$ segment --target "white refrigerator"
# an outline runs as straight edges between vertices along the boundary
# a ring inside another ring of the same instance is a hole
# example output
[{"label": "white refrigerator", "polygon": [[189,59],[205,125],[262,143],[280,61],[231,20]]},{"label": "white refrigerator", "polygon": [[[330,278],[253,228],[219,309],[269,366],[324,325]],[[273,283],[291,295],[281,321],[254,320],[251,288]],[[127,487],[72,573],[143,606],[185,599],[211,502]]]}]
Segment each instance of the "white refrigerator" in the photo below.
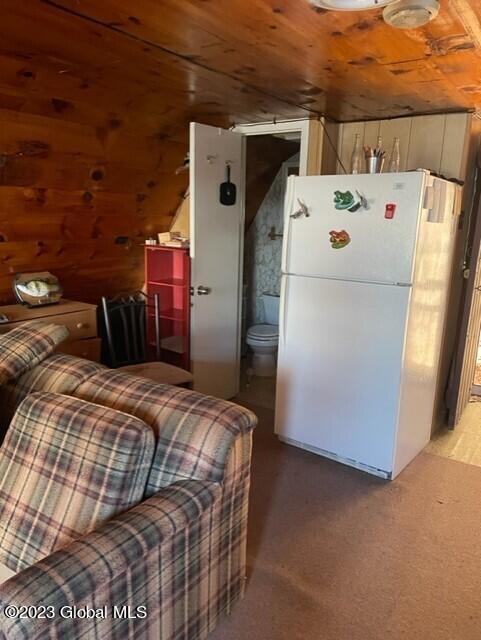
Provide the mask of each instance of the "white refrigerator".
[{"label": "white refrigerator", "polygon": [[275,431],[281,440],[385,478],[394,478],[426,445],[430,437],[460,197],[460,188],[449,182],[434,177],[426,170],[394,174],[290,177],[286,191],[283,252]]}]

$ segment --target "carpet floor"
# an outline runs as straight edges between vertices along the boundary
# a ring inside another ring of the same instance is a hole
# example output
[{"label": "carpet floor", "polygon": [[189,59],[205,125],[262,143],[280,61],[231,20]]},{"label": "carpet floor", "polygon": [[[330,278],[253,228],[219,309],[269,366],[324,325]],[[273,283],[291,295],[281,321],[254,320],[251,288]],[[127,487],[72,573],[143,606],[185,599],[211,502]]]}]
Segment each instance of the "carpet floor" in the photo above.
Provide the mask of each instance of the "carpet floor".
[{"label": "carpet floor", "polygon": [[481,640],[481,468],[425,453],[418,456],[395,481],[390,483],[279,442],[273,434],[273,411],[251,405],[261,422],[255,433],[250,510],[248,552],[248,583],[244,600],[237,604],[231,616],[224,619],[210,636],[211,640]]}]

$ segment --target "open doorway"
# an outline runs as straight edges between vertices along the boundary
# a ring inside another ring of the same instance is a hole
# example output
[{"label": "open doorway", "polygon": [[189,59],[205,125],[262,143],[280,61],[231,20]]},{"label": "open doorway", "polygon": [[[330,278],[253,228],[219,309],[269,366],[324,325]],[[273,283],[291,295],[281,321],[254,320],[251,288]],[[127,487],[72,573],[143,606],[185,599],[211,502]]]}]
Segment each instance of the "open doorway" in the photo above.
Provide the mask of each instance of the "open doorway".
[{"label": "open doorway", "polygon": [[[274,136],[281,142],[293,142],[281,134],[296,133],[299,138],[299,175],[306,175],[308,166],[317,166],[320,154],[308,153],[309,148],[318,152],[321,141],[319,124],[309,120],[295,120],[282,122],[242,124],[229,130],[191,122],[190,133],[189,206],[188,205],[191,268],[191,357],[195,389],[209,395],[230,399],[239,396],[241,374],[242,318],[244,243],[246,142],[253,136]],[[224,205],[219,197],[221,185],[229,184],[236,185],[234,203],[229,206]],[[279,170],[284,158],[278,159],[274,156]],[[262,160],[263,151],[258,154]]]},{"label": "open doorway", "polygon": [[467,207],[466,245],[463,249],[463,281],[460,304],[460,315],[456,335],[455,346],[448,386],[445,396],[447,408],[447,424],[451,429],[441,429],[435,433],[427,449],[429,452],[470,464],[481,466],[481,300],[481,186],[479,182],[479,173],[481,158],[479,151],[479,139],[477,135],[473,144],[471,163],[473,167],[471,179],[465,192]]},{"label": "open doorway", "polygon": [[244,400],[256,405],[274,409],[275,403],[276,371],[277,358],[282,244],[284,220],[284,198],[287,180],[290,175],[299,175],[301,136],[299,131],[274,134],[254,135],[246,137],[245,146],[245,214],[242,307],[240,396]]}]

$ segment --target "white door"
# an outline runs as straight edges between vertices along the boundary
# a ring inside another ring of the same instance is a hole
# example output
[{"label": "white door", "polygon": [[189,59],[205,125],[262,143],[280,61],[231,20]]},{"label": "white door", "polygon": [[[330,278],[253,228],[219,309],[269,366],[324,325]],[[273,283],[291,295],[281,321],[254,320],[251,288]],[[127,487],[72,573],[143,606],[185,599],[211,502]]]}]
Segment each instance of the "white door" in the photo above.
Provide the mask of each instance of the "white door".
[{"label": "white door", "polygon": [[[286,198],[283,255],[283,273],[374,282],[411,283],[417,232],[425,177],[424,171],[395,174],[293,177],[289,179]],[[336,238],[330,232],[342,233],[348,241],[343,244],[343,235],[338,235],[339,244],[332,243]],[[301,212],[301,203],[307,207],[308,217]],[[367,200],[367,209],[362,204],[361,195]]]},{"label": "white door", "polygon": [[275,430],[280,437],[318,449],[330,457],[340,458],[349,464],[359,463],[388,473],[392,471],[395,436],[397,422],[405,330],[411,287],[343,281],[294,276],[283,276],[281,296],[280,331],[277,382]]},{"label": "white door", "polygon": [[[219,128],[194,123],[190,125],[190,224],[192,266],[191,351],[195,390],[222,398],[230,398],[238,394],[239,382],[240,324],[240,261],[243,234],[242,135]],[[220,185],[226,180],[227,164],[231,166],[231,181],[237,185],[237,200],[233,206],[221,205],[219,198]]]}]

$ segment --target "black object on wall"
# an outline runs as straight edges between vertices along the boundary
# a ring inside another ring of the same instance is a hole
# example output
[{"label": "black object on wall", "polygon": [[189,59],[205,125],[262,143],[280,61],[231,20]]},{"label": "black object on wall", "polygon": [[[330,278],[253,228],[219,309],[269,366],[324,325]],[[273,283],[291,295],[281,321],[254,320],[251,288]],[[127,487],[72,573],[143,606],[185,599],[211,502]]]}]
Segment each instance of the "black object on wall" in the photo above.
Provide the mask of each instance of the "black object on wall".
[{"label": "black object on wall", "polygon": [[235,184],[231,182],[231,169],[229,164],[227,164],[226,171],[226,181],[220,184],[220,204],[227,206],[233,206],[236,202],[236,193],[237,189]]}]

